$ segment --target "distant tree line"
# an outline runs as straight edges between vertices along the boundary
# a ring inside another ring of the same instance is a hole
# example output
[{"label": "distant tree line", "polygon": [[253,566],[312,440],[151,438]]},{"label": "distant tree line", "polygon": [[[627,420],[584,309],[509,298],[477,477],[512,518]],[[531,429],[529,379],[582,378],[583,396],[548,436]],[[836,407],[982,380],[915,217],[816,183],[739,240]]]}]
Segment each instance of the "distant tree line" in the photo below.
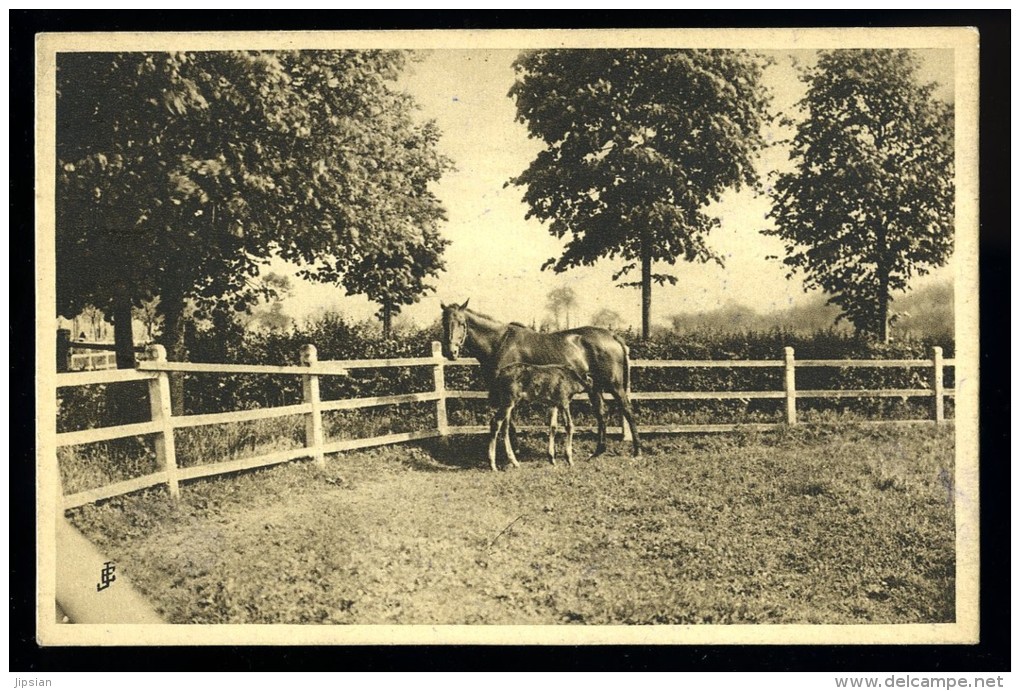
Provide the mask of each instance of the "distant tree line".
[{"label": "distant tree line", "polygon": [[[710,310],[675,313],[668,318],[672,330],[679,333],[694,332],[741,333],[779,329],[802,336],[829,330],[844,332],[854,331],[853,325],[838,321],[841,314],[839,307],[828,302],[823,295],[818,295],[805,303],[792,306],[784,310],[762,313],[743,305],[729,302]],[[908,294],[896,302],[897,308],[890,318],[897,332],[897,340],[929,338],[939,345],[947,346],[954,341],[953,286],[947,282],[924,287]]]}]

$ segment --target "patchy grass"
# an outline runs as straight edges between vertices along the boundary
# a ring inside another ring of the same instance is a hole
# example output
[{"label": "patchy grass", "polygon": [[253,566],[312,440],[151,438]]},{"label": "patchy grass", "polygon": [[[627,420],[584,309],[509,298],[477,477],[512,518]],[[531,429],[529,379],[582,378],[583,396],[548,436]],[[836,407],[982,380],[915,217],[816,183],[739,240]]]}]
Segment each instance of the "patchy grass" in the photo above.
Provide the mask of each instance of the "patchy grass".
[{"label": "patchy grass", "polygon": [[155,451],[150,439],[141,436],[58,448],[56,453],[63,492],[69,494],[103,486],[155,472],[158,468]]},{"label": "patchy grass", "polygon": [[[301,414],[283,417],[176,429],[175,436],[177,466],[184,468],[251,457],[303,447],[305,442],[305,418]],[[160,470],[151,435],[58,448],[57,457],[64,494],[69,494],[103,486]],[[421,430],[435,427],[434,403],[416,403],[373,407],[350,411],[329,411],[323,414],[325,441],[365,438],[395,433]]]},{"label": "patchy grass", "polygon": [[[925,426],[874,429],[845,426],[711,436],[681,435],[649,439],[642,459],[611,455],[568,467],[547,465],[542,436],[523,436],[522,468],[493,474],[486,469],[484,437],[453,437],[419,445],[398,445],[329,457],[325,471],[304,462],[190,483],[176,504],[157,489],[70,511],[70,518],[135,580],[169,621],[180,623],[502,624],[553,623],[857,623],[948,622],[954,619],[953,431]],[[592,446],[590,436],[574,440],[578,459]]]}]

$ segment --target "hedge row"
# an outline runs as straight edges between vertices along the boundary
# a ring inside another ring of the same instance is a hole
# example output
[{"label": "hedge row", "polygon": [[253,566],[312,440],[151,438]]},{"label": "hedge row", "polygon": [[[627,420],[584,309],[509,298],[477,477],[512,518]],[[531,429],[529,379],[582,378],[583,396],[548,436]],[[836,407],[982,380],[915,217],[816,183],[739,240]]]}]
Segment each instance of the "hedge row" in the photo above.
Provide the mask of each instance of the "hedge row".
[{"label": "hedge row", "polygon": [[[432,342],[440,337],[435,328],[406,332],[396,339],[382,340],[372,324],[350,321],[331,313],[288,333],[249,332],[235,325],[193,330],[186,341],[191,362],[265,364],[295,364],[302,344],[313,343],[321,360],[430,356]],[[953,357],[953,344],[914,340],[882,345],[832,330],[807,336],[776,330],[765,332],[723,333],[719,332],[665,333],[643,343],[632,332],[621,333],[634,359],[674,359],[709,360],[782,359],[784,347],[792,346],[798,359],[930,359],[933,345],[941,345],[947,358]],[[301,382],[295,376],[190,374],[185,377],[185,409],[190,414],[288,405],[301,402]],[[745,391],[782,389],[782,370],[770,368],[703,368],[661,369],[634,367],[632,389],[642,391]],[[127,423],[148,417],[145,387],[119,384],[107,396],[106,385],[61,389],[57,423],[60,431],[111,424],[112,417]],[[836,389],[931,388],[931,368],[798,368],[797,389]],[[432,390],[433,383],[431,367],[407,367],[352,371],[349,377],[322,377],[321,395],[326,400],[378,396]],[[476,367],[446,367],[448,389],[484,389]],[[875,403],[846,399],[840,406],[859,406],[862,412],[881,410]],[[952,368],[948,370],[945,385],[953,386]]]}]

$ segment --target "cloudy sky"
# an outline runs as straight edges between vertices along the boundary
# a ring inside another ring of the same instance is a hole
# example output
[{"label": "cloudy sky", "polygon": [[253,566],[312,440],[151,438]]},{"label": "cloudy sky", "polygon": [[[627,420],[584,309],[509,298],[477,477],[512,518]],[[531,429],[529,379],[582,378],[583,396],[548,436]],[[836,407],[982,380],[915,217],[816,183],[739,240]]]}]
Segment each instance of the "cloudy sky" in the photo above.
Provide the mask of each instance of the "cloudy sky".
[{"label": "cloudy sky", "polygon": [[[542,146],[529,138],[523,124],[516,123],[514,103],[507,95],[514,79],[512,66],[517,50],[427,50],[406,76],[402,85],[419,101],[422,117],[435,119],[444,134],[439,148],[455,162],[457,170],[445,176],[434,189],[447,209],[449,220],[441,230],[452,243],[446,253],[447,270],[434,283],[437,290],[404,311],[404,316],[423,326],[438,318],[440,302],[471,300],[471,306],[506,321],[541,322],[546,316],[546,295],[555,288],[570,286],[578,296],[580,322],[601,308],[616,310],[625,324],[640,325],[640,290],[614,287],[610,277],[623,263],[609,260],[560,274],[539,270],[545,259],[559,255],[562,245],[538,220],[526,220],[521,188],[503,185],[524,170]],[[675,267],[656,266],[656,270],[670,270],[680,279],[676,286],[653,287],[652,323],[667,323],[673,313],[708,310],[730,301],[764,312],[782,309],[808,299],[799,281],[786,281],[784,267],[767,255],[782,255],[782,243],[758,232],[770,225],[768,199],[746,191],[728,194],[710,208],[723,222],[709,237],[710,246],[723,255],[726,265],[678,263]],[[293,296],[285,303],[286,312],[299,319],[326,310],[338,310],[356,319],[370,319],[378,308],[365,299],[345,297],[341,288],[296,282]],[[774,51],[777,64],[767,70],[765,80],[774,93],[774,108],[788,113],[804,92],[793,63],[812,61],[813,51]],[[922,50],[922,79],[940,83],[939,98],[952,101],[952,51]],[[788,151],[780,144],[763,153],[758,167],[763,175],[787,165]],[[915,287],[951,276],[945,268],[915,283]],[[776,127],[765,134],[776,142],[791,134]]]}]

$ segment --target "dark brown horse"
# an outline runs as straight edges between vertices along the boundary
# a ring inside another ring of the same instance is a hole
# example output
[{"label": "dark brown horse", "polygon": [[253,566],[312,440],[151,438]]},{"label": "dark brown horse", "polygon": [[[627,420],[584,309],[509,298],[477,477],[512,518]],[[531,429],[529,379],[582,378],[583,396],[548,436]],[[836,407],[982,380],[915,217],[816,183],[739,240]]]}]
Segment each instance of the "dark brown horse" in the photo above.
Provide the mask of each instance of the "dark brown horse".
[{"label": "dark brown horse", "polygon": [[632,434],[634,456],[640,456],[639,436],[628,394],[628,355],[625,343],[605,328],[583,327],[550,333],[538,333],[518,323],[506,324],[467,308],[467,301],[462,305],[443,305],[443,355],[454,360],[466,352],[479,360],[486,383],[491,387],[496,371],[508,365],[520,362],[539,365],[551,364],[568,366],[582,376],[589,375],[593,384],[589,395],[598,425],[598,439],[594,457],[606,451],[606,433],[604,392],[610,393],[619,404]]}]

